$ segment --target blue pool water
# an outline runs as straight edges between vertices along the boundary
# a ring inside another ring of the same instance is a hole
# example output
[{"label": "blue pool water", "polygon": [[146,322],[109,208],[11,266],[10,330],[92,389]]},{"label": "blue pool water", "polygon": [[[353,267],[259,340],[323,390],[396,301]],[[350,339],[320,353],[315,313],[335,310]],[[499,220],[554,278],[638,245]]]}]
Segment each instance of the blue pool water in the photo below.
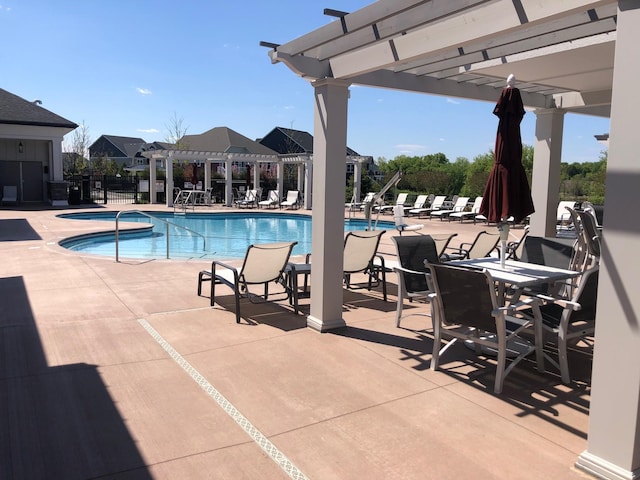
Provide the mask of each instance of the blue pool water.
[{"label": "blue pool water", "polygon": [[[279,214],[254,212],[220,213],[181,213],[147,212],[152,215],[170,223],[168,227],[170,258],[209,258],[214,259],[243,258],[249,245],[255,243],[268,243],[284,241],[298,241],[292,253],[296,255],[311,252],[311,217],[306,215]],[[145,228],[153,224],[153,229],[119,232],[119,256],[123,258],[166,258],[167,242],[167,228],[166,223],[132,212],[121,215],[119,220],[121,227],[126,223],[132,222],[143,223]],[[82,220],[103,220],[112,222],[114,226],[106,229],[111,231],[98,234],[82,235],[62,240],[60,245],[70,250],[96,255],[115,256],[115,217],[117,212],[84,212],[58,215],[63,218]],[[368,225],[365,220],[357,219],[345,220],[345,231],[364,230]],[[394,229],[394,222],[378,222],[376,229]],[[204,235],[205,241],[201,236],[185,231],[182,226]]]}]

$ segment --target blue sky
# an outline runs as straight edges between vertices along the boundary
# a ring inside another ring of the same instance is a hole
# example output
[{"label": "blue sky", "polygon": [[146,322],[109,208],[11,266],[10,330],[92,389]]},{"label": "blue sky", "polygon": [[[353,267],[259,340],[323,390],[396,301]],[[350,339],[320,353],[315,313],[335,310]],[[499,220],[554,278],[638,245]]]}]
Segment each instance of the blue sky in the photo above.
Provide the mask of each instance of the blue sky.
[{"label": "blue sky", "polygon": [[[243,1],[89,0],[0,0],[0,87],[28,100],[41,99],[44,107],[72,121],[87,125],[92,140],[103,134],[140,137],[147,141],[166,140],[172,117],[182,118],[188,134],[196,134],[224,125],[250,138],[261,138],[276,126],[289,127],[313,133],[313,89],[282,64],[271,65],[267,48],[258,46],[261,40],[282,44],[336,19],[322,15],[324,7],[351,12],[369,4],[372,0],[335,0],[330,4],[314,0]],[[491,103],[352,86],[348,116],[348,145],[361,154],[391,159],[400,154],[419,155],[442,152],[452,161],[461,156],[469,159],[492,150],[497,124]],[[593,137],[609,131],[609,119],[569,114],[565,118],[563,152],[563,162],[597,161],[603,147]],[[522,123],[523,143],[533,145],[535,114],[528,113]]]}]

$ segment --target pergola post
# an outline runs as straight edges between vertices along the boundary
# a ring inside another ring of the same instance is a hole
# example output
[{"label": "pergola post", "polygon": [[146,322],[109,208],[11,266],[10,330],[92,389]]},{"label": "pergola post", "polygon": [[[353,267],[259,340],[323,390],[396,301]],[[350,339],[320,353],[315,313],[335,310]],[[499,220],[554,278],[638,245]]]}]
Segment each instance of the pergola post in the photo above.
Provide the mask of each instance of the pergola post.
[{"label": "pergola post", "polygon": [[282,199],[284,198],[284,171],[285,169],[283,160],[279,160],[277,163],[277,187],[279,198]]},{"label": "pergola post", "polygon": [[173,156],[171,151],[165,159],[166,183],[165,189],[166,191],[166,201],[167,207],[173,207],[174,203],[173,190],[174,186],[173,177]]},{"label": "pergola post", "polygon": [[534,154],[532,181],[532,196],[536,212],[531,216],[530,225],[530,234],[542,237],[556,237],[556,229],[557,207],[559,202],[560,172],[564,119],[565,111],[560,109],[539,109],[535,111],[536,118]]},{"label": "pergola post", "polygon": [[208,158],[204,160],[204,182],[203,189],[206,193],[207,189],[211,188],[211,178],[212,160]]},{"label": "pergola post", "polygon": [[148,158],[149,162],[149,201],[152,205],[158,203],[157,198],[157,194],[156,181],[157,177],[156,166],[157,161],[154,157]]},{"label": "pergola post", "polygon": [[233,206],[233,197],[232,174],[232,159],[229,157],[227,157],[224,162],[225,168],[225,206]]},{"label": "pergola post", "polygon": [[304,208],[308,210],[312,208],[312,197],[313,167],[313,162],[311,156],[305,160],[304,165],[304,195],[303,200]]},{"label": "pergola post", "polygon": [[362,165],[360,161],[356,159],[353,163],[354,170],[353,185],[353,195],[356,202],[359,202],[361,198],[361,177]]},{"label": "pergola post", "polygon": [[313,155],[315,172],[313,176],[314,206],[312,213],[312,244],[313,266],[311,273],[312,290],[310,314],[307,318],[307,326],[321,332],[346,326],[342,316],[343,292],[343,258],[344,220],[344,181],[346,170],[344,158],[346,149],[347,127],[347,111],[349,91],[347,82],[324,79],[313,82],[314,92],[314,132]]},{"label": "pergola post", "polygon": [[637,249],[640,242],[640,231],[630,202],[640,183],[640,163],[638,159],[638,132],[636,115],[640,108],[637,81],[637,47],[640,43],[640,3],[636,0],[620,0],[618,4],[617,31],[614,65],[609,150],[607,163],[605,216],[596,318],[595,345],[593,364],[587,450],[580,455],[576,465],[602,478],[613,479],[640,479],[640,298],[636,289],[640,262]]},{"label": "pergola post", "polygon": [[[260,164],[257,159],[253,164],[253,188],[255,189],[259,189],[261,188],[260,183]],[[257,200],[261,200],[259,197]]]}]

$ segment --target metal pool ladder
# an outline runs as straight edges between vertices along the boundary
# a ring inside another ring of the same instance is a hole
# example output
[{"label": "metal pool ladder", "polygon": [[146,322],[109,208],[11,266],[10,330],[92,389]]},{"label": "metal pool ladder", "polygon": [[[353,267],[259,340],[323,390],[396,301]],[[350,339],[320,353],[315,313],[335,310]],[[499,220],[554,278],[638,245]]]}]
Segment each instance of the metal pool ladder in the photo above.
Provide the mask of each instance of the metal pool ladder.
[{"label": "metal pool ladder", "polygon": [[115,250],[116,262],[119,262],[119,220],[121,215],[132,213],[136,213],[153,220],[157,220],[164,223],[166,227],[166,258],[169,259],[170,255],[169,227],[171,226],[179,228],[201,237],[203,240],[203,251],[206,250],[206,237],[202,234],[186,227],[173,223],[156,216],[152,215],[140,210],[129,210],[118,212],[115,220],[116,224],[115,235]]}]

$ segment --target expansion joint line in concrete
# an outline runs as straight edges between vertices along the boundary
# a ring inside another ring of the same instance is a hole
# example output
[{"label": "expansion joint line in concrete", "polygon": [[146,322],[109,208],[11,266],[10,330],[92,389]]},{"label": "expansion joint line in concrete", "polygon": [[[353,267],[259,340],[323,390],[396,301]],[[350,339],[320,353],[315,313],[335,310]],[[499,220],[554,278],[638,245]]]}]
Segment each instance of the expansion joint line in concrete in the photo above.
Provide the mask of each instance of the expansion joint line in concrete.
[{"label": "expansion joint line in concrete", "polygon": [[289,477],[295,480],[306,480],[307,478],[283,453],[244,416],[202,375],[185,359],[144,319],[138,319],[138,322],[186,373],[233,419],[266,454],[286,472]]}]

